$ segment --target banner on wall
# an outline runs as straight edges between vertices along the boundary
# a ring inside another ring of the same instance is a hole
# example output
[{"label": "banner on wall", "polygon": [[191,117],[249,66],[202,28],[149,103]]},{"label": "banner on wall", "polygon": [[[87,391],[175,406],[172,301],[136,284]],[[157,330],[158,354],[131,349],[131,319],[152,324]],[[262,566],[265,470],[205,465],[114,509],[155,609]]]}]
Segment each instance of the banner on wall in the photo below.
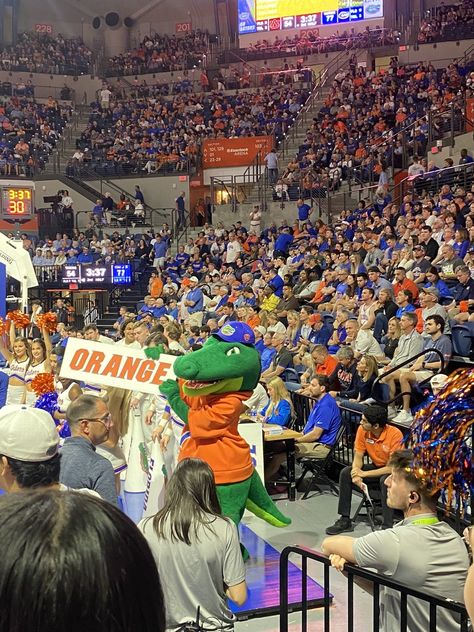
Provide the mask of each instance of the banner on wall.
[{"label": "banner on wall", "polygon": [[227,167],[247,166],[253,163],[258,154],[263,159],[273,146],[273,136],[260,136],[256,137],[252,137],[208,139],[203,142],[203,169]]},{"label": "banner on wall", "polygon": [[141,349],[129,349],[125,347],[80,339],[68,338],[64,357],[61,367],[60,376],[87,383],[102,386],[112,386],[128,390],[134,390],[146,393],[157,394],[159,385],[166,379],[174,379],[173,364],[176,357],[164,354],[157,360],[147,359]]},{"label": "banner on wall", "polygon": [[466,131],[474,131],[474,98],[471,98],[466,100],[466,119],[467,117]]}]

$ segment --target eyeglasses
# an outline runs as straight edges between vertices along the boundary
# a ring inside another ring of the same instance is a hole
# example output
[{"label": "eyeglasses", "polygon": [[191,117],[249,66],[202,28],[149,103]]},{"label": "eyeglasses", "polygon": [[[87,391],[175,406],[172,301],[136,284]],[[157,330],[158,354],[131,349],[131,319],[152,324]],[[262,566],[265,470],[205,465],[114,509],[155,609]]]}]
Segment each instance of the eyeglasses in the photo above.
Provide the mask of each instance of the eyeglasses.
[{"label": "eyeglasses", "polygon": [[107,413],[101,417],[97,418],[85,419],[80,420],[82,421],[93,422],[97,422],[102,424],[103,425],[108,429],[113,426],[112,420],[112,416],[110,412]]}]

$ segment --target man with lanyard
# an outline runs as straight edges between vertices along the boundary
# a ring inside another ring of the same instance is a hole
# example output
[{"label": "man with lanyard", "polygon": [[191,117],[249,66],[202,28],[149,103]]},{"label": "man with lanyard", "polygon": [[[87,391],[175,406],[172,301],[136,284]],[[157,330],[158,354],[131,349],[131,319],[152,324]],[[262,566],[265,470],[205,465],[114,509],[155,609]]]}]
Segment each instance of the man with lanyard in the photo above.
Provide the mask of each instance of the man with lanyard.
[{"label": "man with lanyard", "polygon": [[[340,516],[334,524],[326,529],[326,534],[335,535],[347,531],[353,531],[353,525],[350,517],[353,486],[361,488],[364,484],[373,489],[379,487],[382,493],[382,513],[385,528],[391,528],[393,521],[393,510],[388,507],[386,487],[384,483],[391,470],[387,463],[391,454],[400,448],[403,438],[401,431],[393,426],[387,424],[387,414],[385,408],[377,405],[367,405],[362,415],[360,425],[357,430],[354,447],[354,455],[352,465],[341,469],[339,480],[339,497],[338,512]],[[370,464],[364,465],[363,461],[366,453],[370,460]]]},{"label": "man with lanyard", "polygon": [[[347,561],[364,568],[370,568],[400,584],[427,594],[458,602],[463,602],[463,589],[469,564],[467,549],[461,537],[446,523],[437,519],[437,494],[430,494],[423,472],[413,466],[413,453],[409,450],[400,450],[392,454],[389,464],[391,471],[385,482],[388,489],[387,502],[390,508],[403,511],[404,519],[393,528],[374,532],[360,538],[341,536],[326,538],[322,546],[324,553],[329,555],[333,566],[342,572]],[[381,591],[380,604],[381,628],[387,632],[400,629],[401,613],[401,596],[399,592],[384,587]],[[407,598],[407,629],[411,632],[426,632],[429,628],[430,604],[413,598]],[[436,629],[445,632],[459,632],[460,626],[457,615],[443,608],[437,608]]]}]

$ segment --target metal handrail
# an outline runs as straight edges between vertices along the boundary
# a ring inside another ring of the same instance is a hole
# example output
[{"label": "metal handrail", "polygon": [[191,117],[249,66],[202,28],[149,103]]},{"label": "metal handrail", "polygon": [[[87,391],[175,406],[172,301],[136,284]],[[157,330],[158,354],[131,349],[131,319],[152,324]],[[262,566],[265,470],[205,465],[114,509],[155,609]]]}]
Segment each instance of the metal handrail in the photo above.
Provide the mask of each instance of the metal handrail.
[{"label": "metal handrail", "polygon": [[[379,623],[379,609],[380,587],[388,588],[400,594],[400,632],[407,632],[407,597],[414,598],[429,604],[429,629],[425,632],[434,632],[438,631],[437,622],[437,608],[442,608],[459,616],[459,632],[467,632],[468,618],[464,604],[441,596],[431,595],[415,588],[411,588],[397,582],[385,575],[376,573],[346,562],[343,568],[348,580],[347,588],[348,598],[348,630],[353,630],[354,618],[354,577],[369,582],[374,586],[372,619],[374,632],[380,630]],[[330,574],[331,562],[328,557],[321,553],[304,547],[296,546],[287,546],[280,555],[280,632],[289,632],[289,614],[291,610],[288,595],[288,577],[289,555],[298,554],[302,559],[301,608],[302,606],[301,632],[308,632],[308,593],[307,589],[308,559],[324,564],[323,576],[324,606],[324,632],[331,632],[331,607],[332,597],[330,591]]]},{"label": "metal handrail", "polygon": [[[417,359],[430,353],[434,353],[439,356],[441,362],[441,366],[438,371],[432,373],[435,375],[444,371],[446,363],[443,354],[437,349],[431,347],[420,352],[401,363],[393,367],[376,378],[372,386],[371,397],[379,404],[385,406],[390,405],[404,395],[411,395],[411,392],[401,392],[395,395],[395,397],[388,401],[380,400],[375,394],[375,387],[379,385],[385,378],[401,368],[413,363]],[[432,376],[421,381],[417,383],[421,385],[429,381]]]},{"label": "metal handrail", "polygon": [[407,188],[415,189],[416,187],[420,188],[422,184],[430,185],[432,181],[437,182],[440,187],[442,184],[451,183],[448,181],[459,179],[460,175],[464,178],[464,183],[474,179],[474,167],[473,162],[461,165],[455,165],[415,176],[408,176],[400,181],[389,190],[393,201],[403,198],[406,193]]}]

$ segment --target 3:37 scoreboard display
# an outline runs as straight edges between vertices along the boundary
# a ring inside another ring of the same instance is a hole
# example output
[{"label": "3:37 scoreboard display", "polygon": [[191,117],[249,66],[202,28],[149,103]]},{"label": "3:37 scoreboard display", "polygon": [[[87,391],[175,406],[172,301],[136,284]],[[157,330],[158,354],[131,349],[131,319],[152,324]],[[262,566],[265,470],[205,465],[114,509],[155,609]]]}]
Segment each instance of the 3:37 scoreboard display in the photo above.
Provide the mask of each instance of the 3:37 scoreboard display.
[{"label": "3:37 scoreboard display", "polygon": [[96,264],[67,264],[62,267],[62,283],[66,285],[72,284],[76,284],[80,286],[88,286],[99,287],[103,285],[130,285],[132,282],[132,269],[131,264],[108,264],[104,265]]},{"label": "3:37 scoreboard display", "polygon": [[12,222],[20,222],[28,220],[34,216],[35,206],[34,200],[35,186],[34,182],[25,180],[10,180],[2,179],[0,182],[0,197],[1,203],[0,216],[3,220],[7,220]]},{"label": "3:37 scoreboard display", "polygon": [[384,13],[383,0],[238,0],[239,33],[243,35],[253,33],[267,32],[294,29],[315,29],[319,30],[319,26],[332,25],[343,25],[347,27],[352,23],[367,20],[382,18]]}]

